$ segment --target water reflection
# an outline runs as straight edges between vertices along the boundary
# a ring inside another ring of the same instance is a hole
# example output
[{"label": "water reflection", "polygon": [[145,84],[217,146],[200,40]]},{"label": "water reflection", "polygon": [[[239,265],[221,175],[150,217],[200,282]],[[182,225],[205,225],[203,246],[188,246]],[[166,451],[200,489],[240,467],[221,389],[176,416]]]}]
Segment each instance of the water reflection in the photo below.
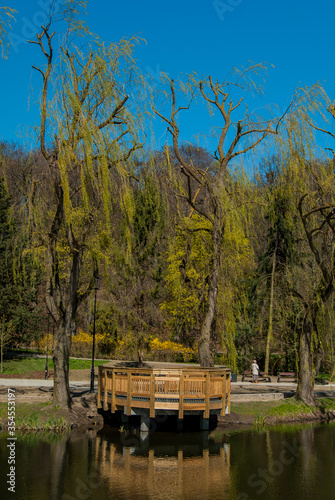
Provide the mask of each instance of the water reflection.
[{"label": "water reflection", "polygon": [[143,440],[135,435],[124,435],[119,441],[112,435],[98,438],[96,442],[96,462],[99,466],[99,470],[113,495],[125,494],[125,498],[133,498],[134,492],[137,492],[136,498],[158,499],[187,498],[193,499],[218,498],[227,490],[229,485],[230,445],[226,443],[217,443],[208,437],[208,433],[180,434],[155,434],[149,435]]},{"label": "water reflection", "polygon": [[6,477],[8,470],[8,454],[6,436],[0,434],[0,468],[1,472],[0,499],[14,498],[28,500],[130,500],[134,499],[227,500],[305,500],[334,499],[335,483],[335,425],[311,425],[300,428],[291,427],[266,429],[214,436],[207,433],[151,433],[144,440],[136,433],[121,433],[116,429],[106,428],[98,433],[59,435],[48,434],[38,435],[17,435],[16,454],[16,495],[7,492]]}]

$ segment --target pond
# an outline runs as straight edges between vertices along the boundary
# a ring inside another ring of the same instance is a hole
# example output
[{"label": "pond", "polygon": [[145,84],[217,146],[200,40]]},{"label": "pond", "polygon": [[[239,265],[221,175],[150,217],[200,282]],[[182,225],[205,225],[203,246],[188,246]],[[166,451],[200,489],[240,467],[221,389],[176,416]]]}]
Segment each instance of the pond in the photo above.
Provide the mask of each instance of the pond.
[{"label": "pond", "polygon": [[[226,433],[214,432],[180,433],[156,432],[143,436],[106,426],[96,434],[92,430],[86,433],[65,435],[51,434],[18,434],[11,455],[10,440],[6,434],[0,435],[1,499],[14,498],[18,500],[81,500],[134,499],[247,500],[251,499],[284,500],[329,500],[335,497],[335,426],[331,424],[310,424],[303,426],[285,426]],[[10,473],[8,460],[15,455],[15,477],[6,476]],[[10,485],[5,483],[10,479],[15,479],[15,495],[7,489]]]}]

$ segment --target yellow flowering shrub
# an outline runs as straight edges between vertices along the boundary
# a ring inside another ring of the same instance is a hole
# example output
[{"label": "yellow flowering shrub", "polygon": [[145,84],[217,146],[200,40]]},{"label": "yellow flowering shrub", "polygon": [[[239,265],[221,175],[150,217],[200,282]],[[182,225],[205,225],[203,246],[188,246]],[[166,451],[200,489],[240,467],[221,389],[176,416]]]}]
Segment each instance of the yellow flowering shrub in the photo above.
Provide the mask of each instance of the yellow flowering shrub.
[{"label": "yellow flowering shrub", "polygon": [[[87,333],[80,329],[77,334],[72,337],[71,354],[74,356],[78,357],[82,356],[86,357],[91,355],[92,351],[93,339],[93,335]],[[98,347],[99,349],[99,343],[103,342],[105,336],[102,334],[97,334],[96,332],[95,339],[97,350],[97,354],[99,354]]]},{"label": "yellow flowering shrub", "polygon": [[31,343],[33,344],[31,344],[34,348],[36,345],[36,348],[44,354],[44,352],[45,354],[48,346],[48,355],[52,355],[53,341],[53,336],[50,332],[49,335],[44,335],[39,339]]},{"label": "yellow flowering shrub", "polygon": [[195,353],[194,349],[190,348],[178,343],[174,342],[170,340],[161,340],[156,337],[149,339],[149,348],[151,353],[151,357],[155,357],[164,358],[170,358],[170,360],[181,360],[185,362],[188,362],[195,358]]},{"label": "yellow flowering shrub", "polygon": [[[145,359],[149,359],[152,361],[180,361],[187,362],[196,359],[196,350],[170,340],[162,340],[157,337],[148,336],[143,344],[142,349],[144,352]],[[135,336],[129,332],[116,342],[112,357],[115,359],[136,359],[138,347]],[[72,337],[71,356],[80,357],[90,357],[92,352],[92,343],[93,339],[92,334],[87,333],[80,329],[77,334]],[[108,338],[108,335],[96,334],[96,356],[105,357],[102,347]],[[36,342],[36,347],[45,354],[47,346],[47,335],[45,335]],[[49,334],[48,343],[48,353],[52,356],[53,340],[52,334]]]}]

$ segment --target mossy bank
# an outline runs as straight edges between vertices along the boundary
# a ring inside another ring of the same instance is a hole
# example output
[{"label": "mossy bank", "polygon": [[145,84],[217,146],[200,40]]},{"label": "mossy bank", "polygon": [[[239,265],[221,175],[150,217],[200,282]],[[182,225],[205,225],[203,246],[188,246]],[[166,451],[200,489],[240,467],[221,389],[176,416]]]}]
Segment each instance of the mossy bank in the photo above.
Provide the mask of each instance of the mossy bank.
[{"label": "mossy bank", "polygon": [[317,399],[316,406],[310,406],[295,398],[291,397],[284,400],[274,401],[258,401],[235,403],[231,403],[231,414],[224,417],[219,417],[219,426],[262,425],[281,423],[315,421],[329,421],[335,419],[335,398],[325,398]]},{"label": "mossy bank", "polygon": [[[71,410],[62,408],[57,405],[53,405],[51,401],[45,402],[17,402],[15,406],[15,429],[22,431],[37,431],[41,430],[58,432],[76,429],[100,429],[103,425],[103,417],[97,413],[96,398],[94,395],[87,395],[77,399],[73,402]],[[0,429],[6,431],[9,423],[8,416],[8,407],[7,403],[0,403]]]}]

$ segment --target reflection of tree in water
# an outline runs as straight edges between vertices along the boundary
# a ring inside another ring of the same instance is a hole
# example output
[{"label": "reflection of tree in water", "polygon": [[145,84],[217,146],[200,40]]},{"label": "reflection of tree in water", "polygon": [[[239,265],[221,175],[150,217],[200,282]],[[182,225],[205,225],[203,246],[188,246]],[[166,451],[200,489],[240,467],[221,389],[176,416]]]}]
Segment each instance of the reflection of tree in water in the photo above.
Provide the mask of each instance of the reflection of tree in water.
[{"label": "reflection of tree in water", "polygon": [[65,439],[67,440],[63,440],[51,447],[50,448],[50,458],[52,465],[50,469],[50,500],[57,500],[59,497],[59,492],[61,491],[62,487],[61,483],[65,473],[65,462],[64,458],[69,438]]},{"label": "reflection of tree in water", "polygon": [[195,499],[214,498],[218,493],[222,499],[223,492],[229,489],[229,474],[230,452],[228,444],[221,445],[209,444],[207,436],[207,448],[200,446],[201,432],[198,437],[192,436],[196,440],[192,451],[191,441],[185,444],[179,434],[179,448],[174,446],[173,437],[165,436],[161,443],[155,443],[154,448],[150,443],[150,437],[143,442],[138,442],[138,446],[120,446],[120,442],[101,439],[96,439],[96,460],[97,466],[103,478],[108,484],[111,495],[126,494],[131,498],[132,492],[136,491],[145,498],[152,499],[190,498]]},{"label": "reflection of tree in water", "polygon": [[317,460],[317,453],[315,447],[315,427],[311,427],[302,429],[300,434],[301,446],[301,478],[302,490],[306,492],[306,499],[308,492],[312,489],[312,485],[315,480]]}]

